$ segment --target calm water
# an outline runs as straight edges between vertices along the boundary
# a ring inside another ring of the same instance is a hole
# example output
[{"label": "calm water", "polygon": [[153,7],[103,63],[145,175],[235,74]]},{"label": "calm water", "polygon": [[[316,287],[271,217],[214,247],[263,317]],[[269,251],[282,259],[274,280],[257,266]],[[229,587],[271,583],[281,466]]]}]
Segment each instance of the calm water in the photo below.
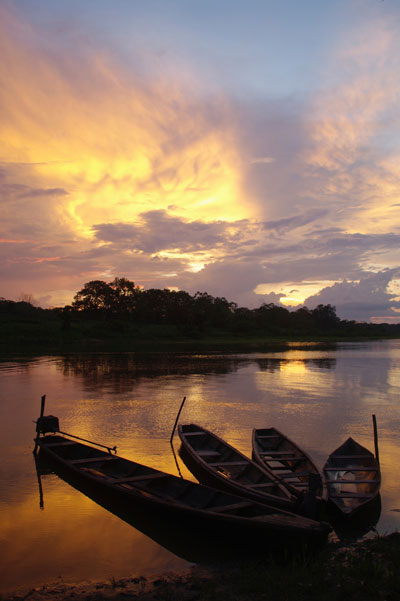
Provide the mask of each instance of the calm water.
[{"label": "calm water", "polygon": [[[61,429],[89,439],[117,446],[120,455],[174,474],[178,472],[169,444],[170,434],[183,396],[188,397],[180,421],[198,423],[214,431],[245,453],[250,453],[252,427],[274,425],[308,450],[321,468],[329,454],[350,435],[373,451],[371,415],[377,414],[382,475],[382,510],[377,529],[380,534],[400,529],[399,466],[400,460],[400,340],[364,344],[343,344],[328,350],[290,350],[285,352],[241,355],[156,355],[146,359],[136,354],[102,354],[86,356],[44,357],[0,362],[0,443],[2,460],[0,470],[0,591],[12,590],[21,586],[26,588],[57,579],[75,581],[147,574],[188,567],[189,563],[101,507],[53,474],[41,476],[44,508],[39,507],[38,479],[33,454],[34,419],[38,417],[41,395],[47,394],[46,412],[59,416]],[[183,476],[190,477],[186,469],[180,464]]]}]

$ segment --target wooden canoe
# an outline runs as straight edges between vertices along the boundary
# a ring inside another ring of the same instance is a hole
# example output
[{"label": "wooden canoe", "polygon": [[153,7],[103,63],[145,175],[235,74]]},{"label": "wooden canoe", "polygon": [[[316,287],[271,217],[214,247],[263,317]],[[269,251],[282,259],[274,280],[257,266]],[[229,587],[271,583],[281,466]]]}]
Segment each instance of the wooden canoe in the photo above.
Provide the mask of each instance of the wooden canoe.
[{"label": "wooden canoe", "polygon": [[66,474],[76,482],[92,489],[105,498],[113,498],[123,502],[127,511],[142,511],[157,519],[191,529],[195,538],[197,532],[208,532],[210,536],[225,537],[240,544],[252,544],[259,539],[267,547],[283,549],[290,544],[312,546],[322,544],[330,530],[330,525],[305,518],[273,507],[269,507],[177,477],[74,440],[64,433],[48,433],[35,439],[40,455],[56,465],[60,474]]},{"label": "wooden canoe", "polygon": [[195,424],[178,425],[178,432],[181,442],[180,454],[187,467],[201,483],[263,503],[294,511],[300,510],[302,495],[296,491],[290,490],[266,467],[262,467],[240,452],[215,434]]},{"label": "wooden canoe", "polygon": [[328,498],[344,515],[351,516],[365,506],[375,500],[379,493],[381,481],[381,476],[379,464],[374,454],[350,437],[330,455],[323,469],[326,481]]},{"label": "wooden canoe", "polygon": [[326,487],[323,479],[322,474],[309,455],[295,443],[285,435],[275,428],[271,427],[269,428],[253,429],[252,436],[252,456],[254,461],[263,467],[265,466],[274,473],[278,479],[286,484],[289,488],[293,488],[299,492],[304,493],[310,492],[313,493],[322,500],[326,500]]}]

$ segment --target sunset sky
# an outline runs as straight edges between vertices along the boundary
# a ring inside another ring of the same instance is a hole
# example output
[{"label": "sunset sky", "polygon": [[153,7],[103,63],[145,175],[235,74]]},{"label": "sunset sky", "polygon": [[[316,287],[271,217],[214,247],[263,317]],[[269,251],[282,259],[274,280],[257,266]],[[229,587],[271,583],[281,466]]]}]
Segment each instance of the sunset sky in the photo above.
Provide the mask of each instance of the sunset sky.
[{"label": "sunset sky", "polygon": [[42,307],[66,305],[89,280],[125,277],[142,286],[207,292],[252,308],[266,301],[296,307],[332,303],[343,320],[400,322],[400,2],[396,0],[44,0],[0,0],[0,189],[1,297],[17,300],[31,294]]}]

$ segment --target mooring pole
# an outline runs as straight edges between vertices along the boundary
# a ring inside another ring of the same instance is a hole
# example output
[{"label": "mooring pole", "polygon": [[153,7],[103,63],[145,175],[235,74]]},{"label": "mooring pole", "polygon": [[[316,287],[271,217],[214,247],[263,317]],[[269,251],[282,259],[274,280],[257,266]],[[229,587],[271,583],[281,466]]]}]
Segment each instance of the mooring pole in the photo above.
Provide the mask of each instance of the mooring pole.
[{"label": "mooring pole", "polygon": [[174,448],[173,443],[173,439],[176,427],[182,410],[185,402],[186,401],[186,397],[184,397],[182,401],[181,405],[177,414],[173,429],[171,435],[170,440],[170,444],[174,458],[178,473],[181,478],[183,478],[178,462],[176,454]]},{"label": "mooring pole", "polygon": [[43,395],[41,398],[41,405],[40,414],[40,418],[42,418],[44,414],[45,405],[46,395]]},{"label": "mooring pole", "polygon": [[44,510],[44,498],[42,485],[41,476],[40,472],[38,468],[36,468],[37,470],[37,476],[39,491],[39,505],[41,510]]},{"label": "mooring pole", "polygon": [[380,466],[379,453],[378,444],[378,440],[377,423],[375,414],[372,415],[373,422],[374,436],[375,456],[378,463]]},{"label": "mooring pole", "polygon": [[170,440],[171,445],[172,443],[172,442],[177,424],[182,410],[185,402],[186,400],[186,396],[185,396],[182,401],[181,405],[177,414],[173,429],[171,435]]},{"label": "mooring pole", "polygon": [[[45,406],[46,395],[43,395],[41,398],[41,402],[40,415],[39,419],[43,418]],[[37,427],[36,431],[35,448],[34,446],[33,454],[36,455],[38,446],[37,439],[40,433]]]}]

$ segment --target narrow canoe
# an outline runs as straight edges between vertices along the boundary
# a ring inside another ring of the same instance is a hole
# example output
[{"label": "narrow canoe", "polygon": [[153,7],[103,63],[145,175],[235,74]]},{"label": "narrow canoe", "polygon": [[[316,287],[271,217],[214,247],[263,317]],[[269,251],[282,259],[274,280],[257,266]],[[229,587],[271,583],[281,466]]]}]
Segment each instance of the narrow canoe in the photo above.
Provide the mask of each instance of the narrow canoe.
[{"label": "narrow canoe", "polygon": [[295,511],[299,510],[303,497],[301,493],[287,488],[266,466],[262,467],[240,452],[215,434],[195,424],[178,425],[178,432],[181,442],[180,454],[187,467],[201,483],[264,503],[278,507]]},{"label": "narrow canoe", "polygon": [[365,506],[375,500],[379,493],[381,482],[381,476],[379,464],[374,454],[350,437],[330,455],[323,469],[327,485],[328,500],[332,502],[344,515],[351,516]]},{"label": "narrow canoe", "polygon": [[309,455],[295,443],[285,435],[275,428],[271,427],[269,428],[254,428],[252,434],[252,456],[254,461],[263,467],[265,466],[275,474],[278,479],[286,484],[289,488],[293,488],[297,491],[303,493],[311,492],[322,500],[326,500],[326,489],[322,474]]},{"label": "narrow canoe", "polygon": [[126,510],[132,512],[141,511],[159,520],[191,529],[195,543],[196,532],[209,532],[212,536],[225,537],[241,545],[263,540],[266,547],[281,549],[293,545],[319,546],[326,538],[331,526],[313,520],[229,494],[174,476],[71,439],[70,435],[51,433],[39,436],[35,440],[40,455],[55,465],[60,475],[65,474],[75,482],[95,491],[98,496],[123,502]]}]

